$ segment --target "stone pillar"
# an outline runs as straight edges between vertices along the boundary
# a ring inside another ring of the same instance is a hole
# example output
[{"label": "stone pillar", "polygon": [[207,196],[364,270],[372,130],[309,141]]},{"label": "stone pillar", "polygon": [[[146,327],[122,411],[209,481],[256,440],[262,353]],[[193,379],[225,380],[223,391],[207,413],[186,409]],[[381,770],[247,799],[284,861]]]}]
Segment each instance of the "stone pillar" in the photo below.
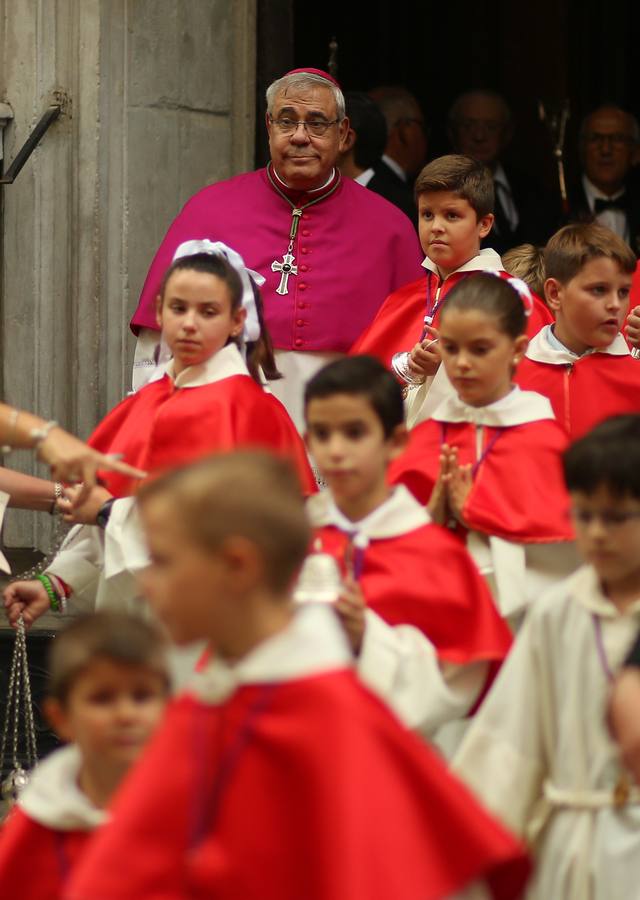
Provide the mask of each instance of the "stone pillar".
[{"label": "stone pillar", "polygon": [[[3,187],[1,289],[2,399],[55,420],[84,437],[129,388],[133,343],[128,327],[150,260],[168,225],[190,195],[204,185],[252,168],[254,141],[255,0],[29,0],[0,0],[0,99],[10,103],[15,117],[4,133],[4,169],[53,97],[62,98],[64,110],[12,186]],[[10,545],[46,546],[50,534],[48,516],[11,512],[4,540]],[[28,453],[15,453],[5,463],[23,471],[44,474]]]}]

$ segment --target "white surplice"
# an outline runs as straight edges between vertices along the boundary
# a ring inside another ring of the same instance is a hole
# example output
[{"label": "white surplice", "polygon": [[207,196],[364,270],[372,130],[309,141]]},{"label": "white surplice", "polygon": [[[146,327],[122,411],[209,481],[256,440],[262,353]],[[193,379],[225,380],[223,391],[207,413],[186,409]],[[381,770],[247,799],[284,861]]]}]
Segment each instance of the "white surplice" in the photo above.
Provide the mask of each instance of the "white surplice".
[{"label": "white surplice", "polygon": [[622,615],[603,594],[593,567],[584,566],[532,605],[515,645],[454,759],[454,769],[485,804],[518,834],[529,839],[536,850],[537,866],[527,896],[534,900],[631,900],[640,894],[640,791],[632,789],[629,804],[615,809],[613,791],[622,773],[617,749],[606,730],[606,707],[609,684],[608,670],[616,672],[637,636],[640,621],[640,598]]},{"label": "white surplice", "polygon": [[[528,606],[547,589],[573,572],[580,564],[574,542],[520,543],[470,530],[467,536],[467,548],[487,581],[501,614],[515,629]],[[477,459],[481,459],[484,442],[483,427],[506,428],[555,418],[550,401],[544,395],[514,387],[507,396],[487,406],[477,407],[464,403],[455,392],[444,399],[431,417],[436,421],[446,423],[475,423],[477,430]]]},{"label": "white surplice", "polygon": [[[366,609],[364,639],[356,664],[357,672],[364,683],[387,703],[407,726],[431,738],[443,725],[464,718],[474,705],[486,683],[488,663],[474,662],[463,666],[440,662],[434,645],[418,628],[407,624],[391,626],[371,609]],[[365,518],[353,523],[341,513],[327,490],[313,496],[306,503],[312,525],[317,528],[332,525],[354,536],[354,544],[363,549],[376,540],[398,537],[429,523],[430,519],[426,511],[403,485],[396,487],[388,499]]]}]

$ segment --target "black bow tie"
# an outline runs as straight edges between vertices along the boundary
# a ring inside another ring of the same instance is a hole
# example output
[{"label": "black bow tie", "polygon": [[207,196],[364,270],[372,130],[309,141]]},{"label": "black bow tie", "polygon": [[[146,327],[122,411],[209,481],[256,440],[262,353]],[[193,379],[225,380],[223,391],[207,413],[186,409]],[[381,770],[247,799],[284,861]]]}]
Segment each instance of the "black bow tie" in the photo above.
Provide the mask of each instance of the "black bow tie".
[{"label": "black bow tie", "polygon": [[596,215],[604,211],[611,210],[619,210],[626,213],[625,198],[625,194],[622,195],[614,199],[609,199],[595,198],[594,203],[594,211]]}]

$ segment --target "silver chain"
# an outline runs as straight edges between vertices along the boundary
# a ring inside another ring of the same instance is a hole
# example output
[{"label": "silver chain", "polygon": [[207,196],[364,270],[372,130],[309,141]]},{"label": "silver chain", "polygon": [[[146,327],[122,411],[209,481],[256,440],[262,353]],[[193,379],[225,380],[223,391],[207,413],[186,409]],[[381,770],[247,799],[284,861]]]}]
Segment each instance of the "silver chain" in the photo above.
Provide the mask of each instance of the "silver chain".
[{"label": "silver chain", "polygon": [[59,551],[64,541],[71,526],[66,523],[60,514],[55,514],[55,525],[50,548],[42,560],[27,570],[11,578],[11,581],[34,579],[37,575],[42,573],[51,563]]},{"label": "silver chain", "polygon": [[37,762],[36,734],[27,655],[26,636],[22,615],[18,621],[12,659],[6,704],[4,725],[0,747],[0,773],[4,768],[7,744],[10,730],[12,731],[12,762],[14,771],[21,768],[18,757],[19,745],[19,728],[21,716],[24,722],[26,763],[29,768],[33,767]]}]

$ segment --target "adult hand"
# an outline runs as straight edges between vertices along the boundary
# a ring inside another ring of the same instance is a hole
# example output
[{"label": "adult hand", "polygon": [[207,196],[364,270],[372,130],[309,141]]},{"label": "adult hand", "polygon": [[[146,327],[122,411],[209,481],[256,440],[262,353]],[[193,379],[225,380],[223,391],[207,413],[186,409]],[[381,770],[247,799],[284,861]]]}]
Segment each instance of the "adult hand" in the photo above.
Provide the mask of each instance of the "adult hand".
[{"label": "adult hand", "polygon": [[50,607],[49,597],[42,583],[36,579],[28,581],[17,581],[8,585],[3,592],[3,600],[7,617],[12,626],[16,628],[19,617],[23,617],[25,628],[29,628],[35,620],[48,611]]},{"label": "adult hand", "polygon": [[636,306],[631,311],[628,317],[625,330],[628,341],[635,347],[640,346],[640,306]]},{"label": "adult hand", "polygon": [[80,482],[80,490],[75,498],[75,504],[81,504],[88,496],[91,489],[96,483],[96,473],[100,470],[114,471],[135,478],[144,478],[146,473],[112,457],[99,453],[72,435],[57,427],[51,430],[38,449],[38,457],[50,466],[54,480],[75,483]]},{"label": "adult hand", "polygon": [[65,521],[74,524],[96,524],[96,517],[103,504],[113,496],[106,488],[99,485],[93,486],[83,500],[77,501],[83,489],[83,485],[74,485],[65,489],[63,496],[57,502],[57,506]]}]

